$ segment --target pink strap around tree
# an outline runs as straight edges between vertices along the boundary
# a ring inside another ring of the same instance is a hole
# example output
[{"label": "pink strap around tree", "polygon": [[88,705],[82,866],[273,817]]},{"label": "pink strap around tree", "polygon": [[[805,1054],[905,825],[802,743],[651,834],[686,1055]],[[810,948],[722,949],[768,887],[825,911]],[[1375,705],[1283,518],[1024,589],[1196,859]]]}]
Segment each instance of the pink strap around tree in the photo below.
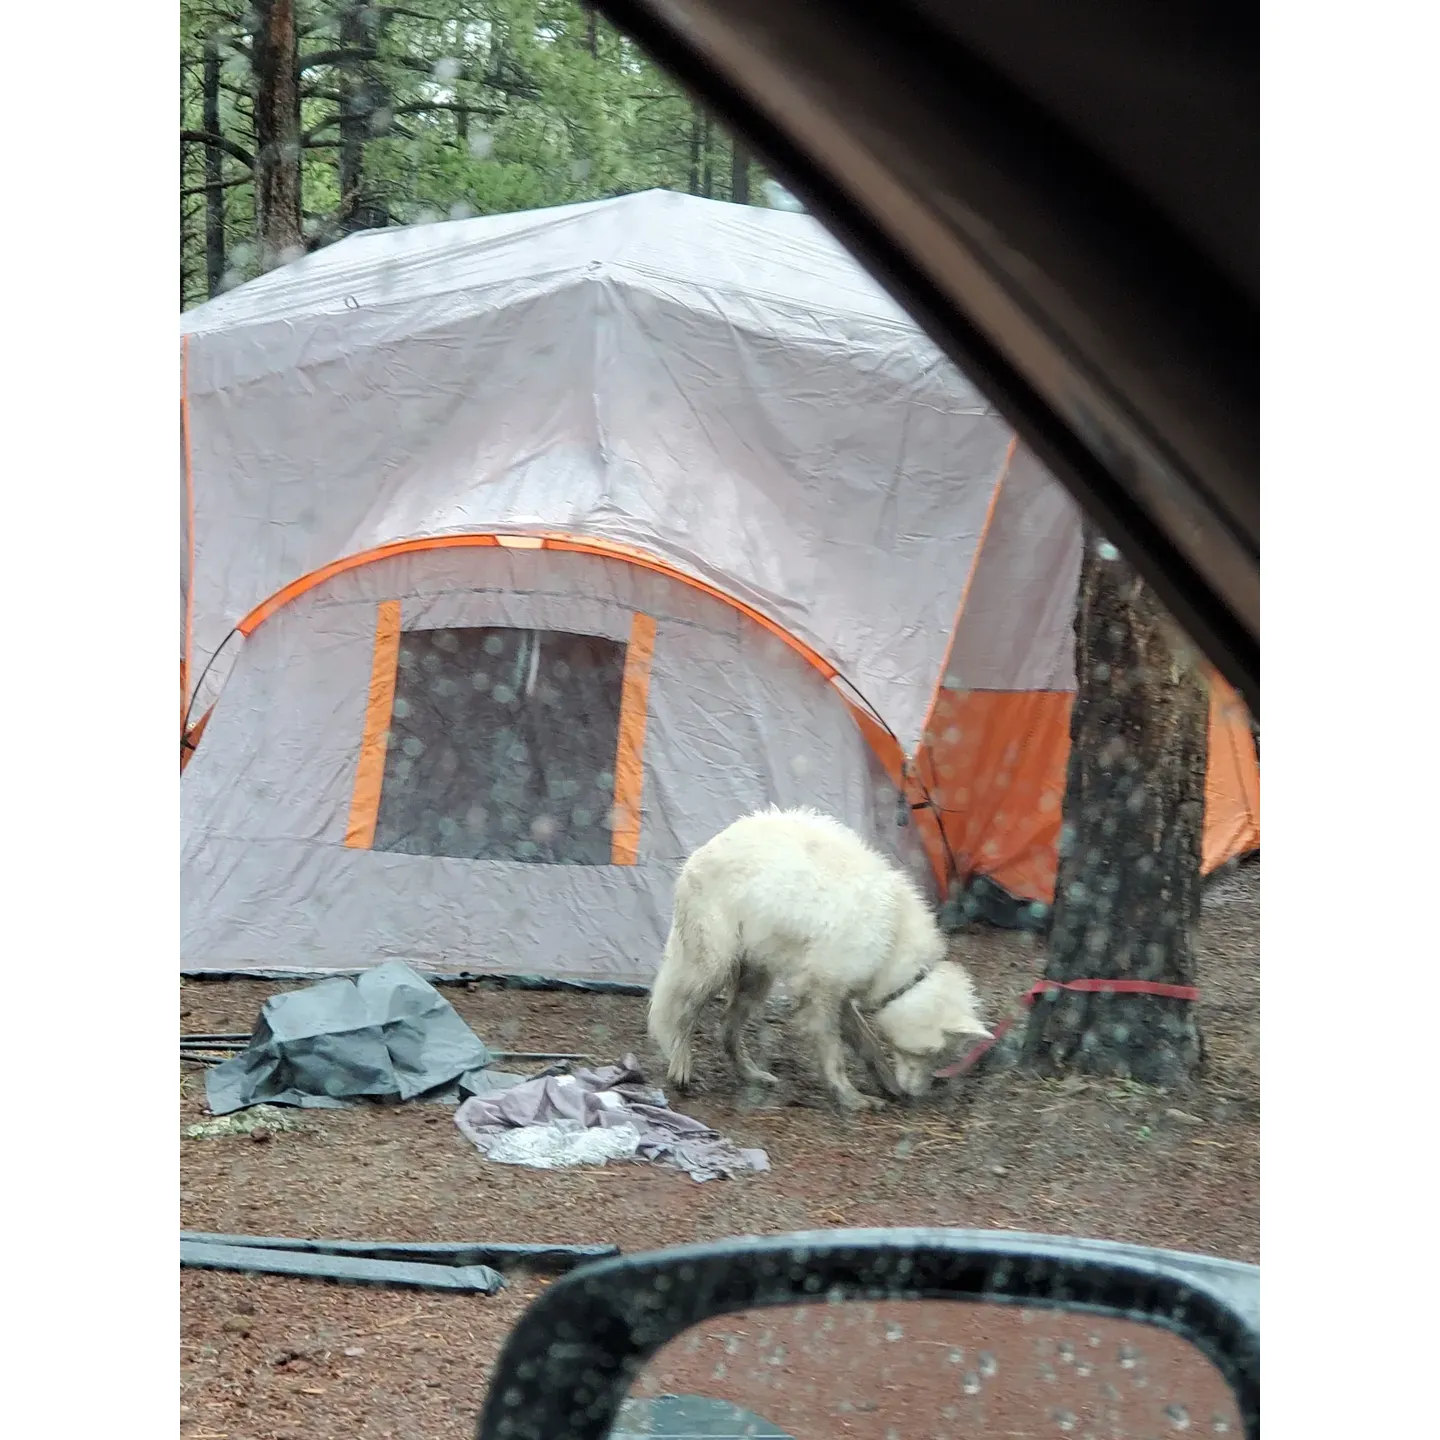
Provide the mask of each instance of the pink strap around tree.
[{"label": "pink strap around tree", "polygon": [[[1040,980],[1020,997],[1020,1003],[1028,1008],[1039,995],[1054,989],[1085,993],[1124,994],[1149,994],[1192,1002],[1199,1000],[1199,991],[1197,987],[1134,979],[1081,979],[1068,982]],[[1015,1022],[1008,1018],[997,1023],[990,1038],[982,1041],[959,1060],[935,1072],[934,1078],[949,1079],[968,1072],[1008,1031]]]}]

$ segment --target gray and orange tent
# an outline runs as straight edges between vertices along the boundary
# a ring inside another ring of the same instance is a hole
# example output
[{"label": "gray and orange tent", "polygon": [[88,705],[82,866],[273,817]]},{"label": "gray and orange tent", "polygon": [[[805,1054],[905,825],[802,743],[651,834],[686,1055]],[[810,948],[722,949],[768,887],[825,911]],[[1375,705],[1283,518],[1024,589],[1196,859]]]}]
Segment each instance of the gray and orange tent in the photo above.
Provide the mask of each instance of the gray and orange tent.
[{"label": "gray and orange tent", "polygon": [[[1020,903],[1050,899],[1065,766],[1079,526],[1074,508],[974,389],[810,217],[653,192],[610,201],[354,236],[182,316],[182,687],[192,724],[182,785],[182,967],[188,970],[354,970],[399,957],[421,968],[645,982],[659,962],[675,873],[689,852],[743,812],[771,802],[829,810],[916,871],[935,891],[983,875]],[[1258,844],[1255,752],[1243,714],[1217,693],[1205,841],[1208,868]]]}]

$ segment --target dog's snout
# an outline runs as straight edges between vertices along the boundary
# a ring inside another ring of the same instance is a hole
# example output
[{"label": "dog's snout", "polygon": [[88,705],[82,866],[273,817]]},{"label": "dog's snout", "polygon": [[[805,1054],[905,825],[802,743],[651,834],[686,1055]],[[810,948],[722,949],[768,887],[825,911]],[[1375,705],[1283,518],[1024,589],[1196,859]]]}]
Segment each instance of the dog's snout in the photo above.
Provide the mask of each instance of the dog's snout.
[{"label": "dog's snout", "polygon": [[896,1079],[901,1089],[910,1097],[919,1097],[927,1093],[931,1086],[933,1064],[928,1061],[905,1056],[897,1057],[895,1067]]}]

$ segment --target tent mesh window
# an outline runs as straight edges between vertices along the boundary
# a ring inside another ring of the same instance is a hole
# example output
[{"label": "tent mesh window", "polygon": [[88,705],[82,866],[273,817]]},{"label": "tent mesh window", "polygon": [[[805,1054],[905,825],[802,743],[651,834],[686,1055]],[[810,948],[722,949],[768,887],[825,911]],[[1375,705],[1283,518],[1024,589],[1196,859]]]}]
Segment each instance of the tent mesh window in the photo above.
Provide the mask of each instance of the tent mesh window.
[{"label": "tent mesh window", "polygon": [[626,644],[615,640],[564,632],[500,628],[451,628],[402,632],[391,723],[373,849],[410,854],[559,864],[610,865],[611,823]]}]

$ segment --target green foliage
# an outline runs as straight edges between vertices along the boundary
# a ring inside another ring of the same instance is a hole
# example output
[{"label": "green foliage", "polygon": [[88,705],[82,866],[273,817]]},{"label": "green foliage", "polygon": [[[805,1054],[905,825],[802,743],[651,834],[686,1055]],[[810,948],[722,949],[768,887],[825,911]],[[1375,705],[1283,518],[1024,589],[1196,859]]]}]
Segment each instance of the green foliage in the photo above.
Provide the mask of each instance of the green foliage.
[{"label": "green foliage", "polygon": [[[729,139],[628,41],[574,0],[409,0],[393,6],[358,0],[295,0],[301,73],[301,190],[305,239],[314,248],[376,223],[405,224],[585,201],[652,188],[705,191],[720,199],[731,199],[732,149]],[[217,192],[223,208],[223,290],[255,275],[260,254],[250,160],[256,150],[249,32],[269,0],[181,0],[181,307],[208,298],[206,211]],[[206,40],[219,60],[218,138],[230,143],[223,154],[205,123]],[[351,114],[351,195],[342,194],[342,111]],[[206,154],[220,153],[220,190],[207,192]],[[764,195],[759,166],[750,166],[752,196]]]}]

